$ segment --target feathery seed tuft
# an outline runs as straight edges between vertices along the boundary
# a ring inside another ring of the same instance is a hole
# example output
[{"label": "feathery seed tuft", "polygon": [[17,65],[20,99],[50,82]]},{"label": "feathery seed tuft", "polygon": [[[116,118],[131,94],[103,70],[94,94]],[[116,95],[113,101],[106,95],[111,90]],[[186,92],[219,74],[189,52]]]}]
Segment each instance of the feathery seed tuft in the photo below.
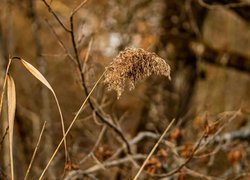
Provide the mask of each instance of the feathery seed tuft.
[{"label": "feathery seed tuft", "polygon": [[117,57],[115,57],[111,64],[107,67],[104,82],[108,86],[108,90],[115,90],[117,93],[117,97],[119,98],[123,92],[127,85],[130,91],[135,88],[136,82],[145,78],[153,74],[167,76],[170,80],[170,67],[164,60],[154,53],[146,51],[142,49],[138,48],[127,48],[120,52]]}]

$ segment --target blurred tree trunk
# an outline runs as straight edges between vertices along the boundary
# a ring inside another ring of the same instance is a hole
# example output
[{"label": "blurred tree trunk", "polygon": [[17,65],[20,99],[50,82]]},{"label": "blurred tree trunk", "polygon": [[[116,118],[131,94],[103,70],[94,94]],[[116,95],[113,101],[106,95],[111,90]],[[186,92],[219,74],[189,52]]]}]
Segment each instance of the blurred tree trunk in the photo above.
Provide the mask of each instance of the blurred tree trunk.
[{"label": "blurred tree trunk", "polygon": [[[151,103],[146,107],[145,112],[149,112],[149,117],[157,117],[155,121],[159,121],[154,123],[159,130],[163,130],[168,121],[166,119],[170,120],[173,118],[177,118],[179,122],[186,122],[182,118],[186,118],[194,91],[195,86],[198,74],[197,63],[198,58],[190,47],[191,43],[199,39],[200,37],[200,32],[199,27],[206,12],[200,10],[202,9],[190,0],[182,0],[178,1],[165,1],[165,12],[162,19],[162,35],[160,38],[161,42],[158,46],[159,51],[165,51],[166,60],[170,61],[171,67],[171,82],[158,80],[149,86],[148,95],[153,101],[153,105]],[[158,112],[154,115],[150,115],[151,109],[157,109]],[[160,88],[164,92],[158,92]],[[157,98],[160,101],[154,103]],[[142,123],[141,127],[146,127]],[[158,111],[162,108],[161,112]],[[197,16],[194,14],[200,14]],[[163,114],[160,117],[159,114]],[[158,98],[157,96],[162,96]],[[151,106],[156,106],[155,108]],[[159,107],[161,103],[161,107]]]},{"label": "blurred tree trunk", "polygon": [[[166,58],[170,62],[172,70],[171,74],[172,80],[170,83],[166,81],[156,80],[150,85],[147,91],[150,100],[144,111],[150,119],[146,123],[142,121],[141,128],[148,128],[147,124],[151,123],[155,124],[157,129],[163,129],[166,123],[166,119],[170,120],[173,118],[177,118],[180,126],[186,126],[187,120],[198,112],[206,111],[206,105],[210,105],[212,112],[224,111],[232,109],[231,107],[239,107],[239,101],[247,96],[245,92],[246,82],[246,74],[242,73],[235,74],[231,68],[249,73],[249,58],[243,54],[249,53],[245,50],[248,46],[249,38],[249,27],[245,24],[244,20],[248,19],[248,13],[244,9],[249,6],[243,7],[227,8],[222,6],[210,9],[202,6],[196,1],[192,0],[183,0],[179,1],[165,1],[165,12],[162,19],[162,32],[161,41],[158,46],[158,49]],[[226,76],[219,76],[213,80],[217,85],[204,86],[200,86],[201,83],[209,84],[211,77],[216,76],[213,72],[218,74],[222,71],[221,67],[224,67],[226,72],[230,78],[225,79]],[[242,82],[241,93],[235,93],[240,90],[229,85],[235,83],[232,79],[238,79],[238,82]],[[232,101],[226,94],[237,94],[237,101]],[[211,92],[220,92],[215,96],[209,98]],[[201,95],[207,94],[205,100]],[[216,68],[212,68],[209,64],[213,64]],[[226,89],[232,93],[225,93]],[[224,46],[219,46],[222,41]],[[240,17],[234,14],[235,11]],[[220,101],[225,103],[218,103]]]}]

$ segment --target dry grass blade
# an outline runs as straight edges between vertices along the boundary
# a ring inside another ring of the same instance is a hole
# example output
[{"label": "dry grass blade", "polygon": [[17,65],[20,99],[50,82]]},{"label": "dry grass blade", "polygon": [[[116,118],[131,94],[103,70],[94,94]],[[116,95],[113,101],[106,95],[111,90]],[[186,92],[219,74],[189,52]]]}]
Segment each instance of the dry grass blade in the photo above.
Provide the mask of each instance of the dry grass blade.
[{"label": "dry grass blade", "polygon": [[39,143],[40,145],[41,138],[45,129],[46,123],[46,121],[45,121],[40,134],[38,140],[37,144],[34,151],[30,162],[24,178],[24,180],[26,180],[27,179],[32,165],[37,151],[38,149]]},{"label": "dry grass blade", "polygon": [[40,81],[48,88],[52,91],[53,95],[54,93],[54,91],[50,84],[48,82],[42,74],[32,65],[26,61],[22,59],[21,60],[21,61],[28,71],[32,74]]},{"label": "dry grass blade", "polygon": [[75,116],[68,128],[64,136],[61,140],[53,154],[50,159],[43,171],[40,177],[39,176],[39,180],[41,180],[43,177],[48,168],[58,151],[61,145],[70,131],[73,126],[73,125],[77,119],[83,108],[89,99],[95,89],[103,77],[106,72],[106,69],[97,81],[91,90],[88,95],[85,99]]},{"label": "dry grass blade", "polygon": [[3,84],[3,88],[1,93],[0,106],[0,116],[1,114],[3,102],[3,99],[6,86],[7,78],[7,77],[9,70],[12,60],[13,59],[9,59],[9,60],[6,71],[5,76],[4,83]]},{"label": "dry grass blade", "polygon": [[163,139],[166,134],[169,130],[175,121],[175,119],[173,119],[162,134],[161,136],[150,152],[147,157],[146,159],[143,163],[143,164],[140,168],[136,175],[133,179],[133,180],[137,180],[142,171],[150,158],[153,154],[160,143]]},{"label": "dry grass blade", "polygon": [[16,93],[14,81],[12,77],[8,75],[7,78],[7,100],[8,104],[7,109],[8,107],[8,112],[9,130],[9,140],[10,156],[11,172],[11,176],[13,180],[14,180],[14,169],[13,152],[13,139],[14,121],[16,105]]},{"label": "dry grass blade", "polygon": [[[58,145],[52,156],[43,171],[38,180],[42,179],[49,166],[57,153],[61,145],[65,139],[79,115],[85,105],[89,99],[91,95],[103,76],[105,76],[105,83],[107,83],[109,89],[115,89],[118,93],[118,97],[123,92],[124,88],[124,81],[127,80],[129,81],[130,85],[133,85],[133,88],[137,80],[147,77],[152,74],[158,74],[167,76],[170,80],[170,66],[162,59],[155,54],[146,51],[142,49],[128,48],[119,54],[111,64],[106,69],[100,77],[96,82],[94,86],[85,99],[74,118],[68,128],[64,136]],[[173,123],[175,121],[173,120],[163,134],[151,152],[148,158],[152,155],[154,151],[166,133]],[[143,169],[145,165],[141,168]],[[140,173],[138,171],[138,176]]]},{"label": "dry grass blade", "polygon": [[[65,128],[62,112],[56,95],[53,89],[49,83],[41,73],[33,66],[29,63],[22,59],[21,60],[21,61],[28,71],[34,76],[48,88],[52,93],[54,97],[59,111],[61,122],[63,134],[64,137],[65,135]],[[65,152],[66,158],[66,162],[68,161],[68,157],[67,144],[66,139],[64,139]]]}]

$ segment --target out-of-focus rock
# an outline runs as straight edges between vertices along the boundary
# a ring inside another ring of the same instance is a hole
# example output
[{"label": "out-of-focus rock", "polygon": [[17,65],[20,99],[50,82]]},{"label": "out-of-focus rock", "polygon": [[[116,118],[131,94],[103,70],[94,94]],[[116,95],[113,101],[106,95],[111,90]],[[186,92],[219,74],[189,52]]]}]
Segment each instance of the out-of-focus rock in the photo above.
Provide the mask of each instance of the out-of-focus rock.
[{"label": "out-of-focus rock", "polygon": [[246,57],[250,57],[250,24],[245,21],[232,11],[228,9],[221,7],[222,8],[217,8],[209,11],[204,23],[203,30],[203,38],[205,43],[213,48],[218,50],[230,52],[245,56]]},{"label": "out-of-focus rock", "polygon": [[198,104],[197,109],[198,112],[204,111],[207,107],[212,113],[219,113],[224,111],[235,110],[239,109],[244,103],[245,106],[250,105],[250,102],[248,98],[250,94],[248,90],[250,81],[249,74],[234,70],[207,64],[208,63],[201,63],[200,66],[204,67],[206,71],[206,80],[199,80],[197,83],[195,95],[194,94],[195,103]]}]

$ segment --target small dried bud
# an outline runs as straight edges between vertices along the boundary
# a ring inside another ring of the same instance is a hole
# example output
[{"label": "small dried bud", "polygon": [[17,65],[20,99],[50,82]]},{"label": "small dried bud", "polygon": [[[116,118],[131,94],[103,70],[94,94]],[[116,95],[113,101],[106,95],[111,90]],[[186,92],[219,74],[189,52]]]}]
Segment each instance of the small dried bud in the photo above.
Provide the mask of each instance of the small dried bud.
[{"label": "small dried bud", "polygon": [[107,68],[107,73],[106,71],[104,83],[108,84],[108,90],[115,90],[117,93],[118,99],[124,91],[127,85],[130,90],[134,89],[136,82],[153,74],[167,76],[170,80],[170,66],[166,63],[164,59],[161,58],[154,53],[148,52],[142,49],[138,48],[126,48],[125,50],[120,52],[118,55],[111,63]]},{"label": "small dried bud", "polygon": [[181,129],[179,128],[175,128],[175,130],[174,128],[170,134],[170,140],[175,141],[181,136]]},{"label": "small dried bud", "polygon": [[239,149],[235,149],[237,148],[233,149],[228,153],[227,157],[228,159],[232,164],[235,163],[239,162],[242,158],[242,151]]},{"label": "small dried bud", "polygon": [[162,165],[161,164],[160,160],[157,158],[151,157],[153,158],[150,158],[147,162],[146,166],[146,170],[149,175],[151,175],[156,174],[154,173],[158,170],[157,169],[161,168]]}]

